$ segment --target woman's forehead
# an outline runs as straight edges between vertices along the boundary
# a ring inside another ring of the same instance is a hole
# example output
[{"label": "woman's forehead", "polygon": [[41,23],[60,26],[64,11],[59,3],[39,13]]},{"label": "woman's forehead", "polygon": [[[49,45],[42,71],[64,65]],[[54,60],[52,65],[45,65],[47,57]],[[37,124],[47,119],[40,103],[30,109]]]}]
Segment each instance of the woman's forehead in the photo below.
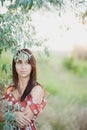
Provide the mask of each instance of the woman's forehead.
[{"label": "woman's forehead", "polygon": [[28,62],[29,60],[25,58],[20,58],[22,59],[18,59],[14,62]]}]

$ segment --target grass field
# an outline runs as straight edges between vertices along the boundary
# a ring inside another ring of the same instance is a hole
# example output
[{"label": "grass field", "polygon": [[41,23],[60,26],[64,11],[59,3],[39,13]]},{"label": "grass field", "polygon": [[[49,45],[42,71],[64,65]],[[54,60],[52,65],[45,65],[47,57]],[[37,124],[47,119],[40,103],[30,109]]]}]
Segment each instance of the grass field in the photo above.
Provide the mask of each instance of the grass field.
[{"label": "grass field", "polygon": [[[47,105],[43,112],[39,115],[36,125],[37,123],[38,130],[87,130],[87,81],[86,77],[80,77],[74,74],[69,72],[64,68],[63,67],[62,63],[65,56],[65,54],[61,54],[56,52],[51,52],[49,57],[45,57],[47,56],[43,54],[40,51],[39,56],[38,56],[35,51],[35,54],[37,58],[38,68],[37,66],[38,72],[38,81],[43,84],[43,85],[47,92],[46,97],[47,101]],[[4,60],[4,56],[2,57],[0,61],[0,65],[4,62],[5,62],[9,63],[11,58],[9,54],[5,56],[6,57],[10,57],[9,58],[8,60],[7,58]],[[0,77],[1,79],[4,78],[4,80],[8,78],[6,77],[10,75],[11,74],[3,74],[1,70],[0,71]],[[2,130],[2,128],[0,128],[0,130]]]}]

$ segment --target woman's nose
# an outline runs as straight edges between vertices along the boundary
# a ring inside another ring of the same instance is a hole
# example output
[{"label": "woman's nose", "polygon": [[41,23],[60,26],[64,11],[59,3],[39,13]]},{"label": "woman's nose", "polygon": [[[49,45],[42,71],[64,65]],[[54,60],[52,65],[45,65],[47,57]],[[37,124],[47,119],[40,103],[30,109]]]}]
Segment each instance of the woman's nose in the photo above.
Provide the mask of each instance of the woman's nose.
[{"label": "woman's nose", "polygon": [[23,63],[22,62],[22,67],[23,69],[26,68],[26,65]]}]

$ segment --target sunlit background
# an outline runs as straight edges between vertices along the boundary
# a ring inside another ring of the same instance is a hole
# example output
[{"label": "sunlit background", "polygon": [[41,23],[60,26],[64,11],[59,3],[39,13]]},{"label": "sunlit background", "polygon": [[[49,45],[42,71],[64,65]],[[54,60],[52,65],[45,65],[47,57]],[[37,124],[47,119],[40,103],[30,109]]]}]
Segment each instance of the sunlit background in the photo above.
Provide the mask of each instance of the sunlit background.
[{"label": "sunlit background", "polygon": [[[86,46],[87,44],[87,22],[85,19],[85,24],[82,23],[82,20],[80,16],[81,15],[80,12],[82,13],[86,10],[84,6],[82,6],[76,10],[72,10],[72,9],[68,7],[65,12],[62,12],[60,17],[59,13],[58,15],[58,10],[57,10],[50,5],[48,5],[50,9],[48,10],[47,10],[44,8],[41,9],[37,11],[32,14],[32,22],[34,25],[35,26],[38,37],[39,38],[43,38],[47,40],[43,42],[50,50],[59,51],[72,51],[73,48],[78,45],[82,46]],[[68,5],[66,6],[71,6],[69,5]],[[77,16],[76,14],[77,12]]]}]

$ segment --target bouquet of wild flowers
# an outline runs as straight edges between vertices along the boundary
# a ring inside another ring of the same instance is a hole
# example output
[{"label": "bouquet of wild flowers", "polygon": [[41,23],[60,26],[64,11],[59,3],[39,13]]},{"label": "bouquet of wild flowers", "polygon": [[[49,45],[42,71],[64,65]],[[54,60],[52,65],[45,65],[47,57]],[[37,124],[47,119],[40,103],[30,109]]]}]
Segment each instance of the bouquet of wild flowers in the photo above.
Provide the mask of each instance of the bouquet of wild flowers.
[{"label": "bouquet of wild flowers", "polygon": [[16,121],[16,117],[14,113],[14,111],[16,111],[18,107],[16,104],[13,110],[12,109],[12,103],[7,101],[8,100],[4,99],[4,96],[0,98],[0,114],[1,118],[0,116],[0,121],[4,121],[5,122],[4,125],[4,130],[14,130],[12,129],[17,130],[18,126],[17,122]]}]

